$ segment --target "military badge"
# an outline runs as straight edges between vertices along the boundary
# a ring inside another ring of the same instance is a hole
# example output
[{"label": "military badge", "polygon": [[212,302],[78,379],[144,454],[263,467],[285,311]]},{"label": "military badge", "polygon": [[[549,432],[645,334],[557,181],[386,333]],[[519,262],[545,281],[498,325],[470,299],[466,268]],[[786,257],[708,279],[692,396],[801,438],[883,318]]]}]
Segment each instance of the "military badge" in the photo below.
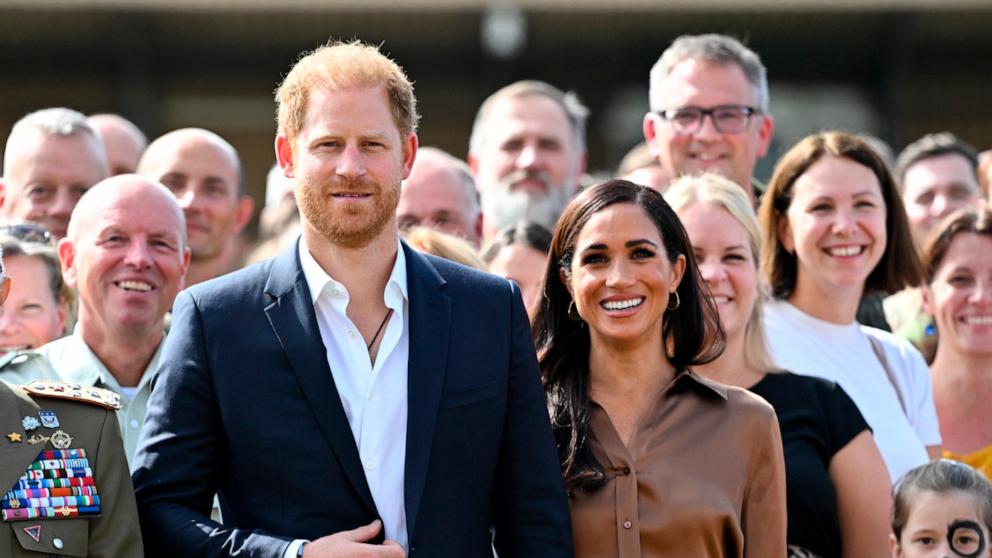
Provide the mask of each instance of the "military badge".
[{"label": "military badge", "polygon": [[39,415],[41,419],[41,423],[44,427],[49,428],[58,428],[60,424],[56,414],[54,411],[46,411],[42,410],[44,411],[39,411]]},{"label": "military badge", "polygon": [[22,420],[22,425],[25,431],[31,431],[37,429],[41,424],[38,419],[32,416],[25,416]]},{"label": "military badge", "polygon": [[22,530],[35,542],[40,542],[41,534],[41,525],[31,525],[33,526],[26,527]]},{"label": "military badge", "polygon": [[68,434],[61,430],[54,432],[50,439],[50,440],[54,447],[58,449],[68,449],[72,442],[72,438]]}]

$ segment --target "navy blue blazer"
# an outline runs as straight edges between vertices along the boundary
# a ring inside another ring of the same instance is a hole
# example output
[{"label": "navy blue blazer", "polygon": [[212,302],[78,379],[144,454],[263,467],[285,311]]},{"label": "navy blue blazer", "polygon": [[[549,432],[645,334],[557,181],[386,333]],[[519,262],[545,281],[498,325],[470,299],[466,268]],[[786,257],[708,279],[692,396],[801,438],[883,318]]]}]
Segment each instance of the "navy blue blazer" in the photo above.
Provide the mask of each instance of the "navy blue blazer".
[{"label": "navy blue blazer", "polygon": [[[295,245],[277,258],[182,291],[176,300],[172,322],[135,461],[133,477],[147,556],[242,556],[281,558],[291,539],[314,539],[369,523],[378,516],[328,363]],[[407,261],[410,335],[408,414],[404,495],[411,557],[491,557],[495,548],[501,558],[572,556],[568,508],[526,315],[517,287],[505,280],[414,251],[402,244]],[[209,520],[213,494],[218,494],[224,525]]]}]

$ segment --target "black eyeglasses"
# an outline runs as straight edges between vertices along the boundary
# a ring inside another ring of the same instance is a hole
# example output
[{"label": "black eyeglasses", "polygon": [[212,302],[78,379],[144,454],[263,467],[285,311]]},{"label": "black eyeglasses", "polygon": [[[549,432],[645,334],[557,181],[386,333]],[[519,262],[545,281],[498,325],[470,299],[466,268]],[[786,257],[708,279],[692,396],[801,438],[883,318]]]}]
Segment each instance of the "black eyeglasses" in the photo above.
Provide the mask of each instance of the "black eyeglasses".
[{"label": "black eyeglasses", "polygon": [[0,236],[5,235],[24,242],[29,242],[46,244],[50,244],[54,241],[51,233],[43,227],[34,223],[26,222],[21,222],[4,226],[0,226]]},{"label": "black eyeglasses", "polygon": [[722,105],[706,109],[692,106],[675,109],[657,111],[656,113],[668,122],[677,134],[684,135],[696,132],[700,127],[704,118],[709,115],[716,130],[721,133],[732,134],[741,133],[749,129],[753,115],[762,113],[760,109],[742,105]]}]

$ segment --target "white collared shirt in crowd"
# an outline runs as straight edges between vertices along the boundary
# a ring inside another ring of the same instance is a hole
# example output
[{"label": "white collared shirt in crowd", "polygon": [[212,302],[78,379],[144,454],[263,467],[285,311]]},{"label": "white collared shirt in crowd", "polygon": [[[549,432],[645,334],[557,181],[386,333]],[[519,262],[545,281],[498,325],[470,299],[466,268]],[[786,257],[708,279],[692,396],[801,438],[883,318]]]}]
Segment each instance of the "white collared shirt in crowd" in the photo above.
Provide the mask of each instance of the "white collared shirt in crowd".
[{"label": "white collared shirt in crowd", "polygon": [[[404,483],[408,401],[409,311],[405,255],[398,239],[396,260],[383,295],[385,306],[393,311],[381,334],[381,340],[375,363],[371,362],[365,340],[346,312],[350,298],[347,288],[327,274],[312,256],[301,237],[299,244],[299,255],[304,276],[308,286],[333,379],[357,446],[364,471],[372,496],[383,523],[386,539],[397,541],[407,550],[408,543],[404,498]],[[285,556],[295,556],[301,541],[293,541]]]}]

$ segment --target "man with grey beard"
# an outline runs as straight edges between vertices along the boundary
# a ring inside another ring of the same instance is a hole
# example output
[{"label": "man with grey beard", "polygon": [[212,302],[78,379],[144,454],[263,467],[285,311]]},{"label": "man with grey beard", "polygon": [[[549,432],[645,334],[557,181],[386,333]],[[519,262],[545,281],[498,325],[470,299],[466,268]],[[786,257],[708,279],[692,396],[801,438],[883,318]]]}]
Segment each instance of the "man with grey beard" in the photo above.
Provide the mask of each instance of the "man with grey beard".
[{"label": "man with grey beard", "polygon": [[535,221],[552,231],[564,206],[577,189],[586,161],[585,127],[588,111],[573,93],[566,93],[546,83],[538,81],[519,81],[497,91],[484,101],[477,114],[470,138],[468,162],[474,174],[482,205],[484,239],[489,240],[502,228],[524,221]]}]

